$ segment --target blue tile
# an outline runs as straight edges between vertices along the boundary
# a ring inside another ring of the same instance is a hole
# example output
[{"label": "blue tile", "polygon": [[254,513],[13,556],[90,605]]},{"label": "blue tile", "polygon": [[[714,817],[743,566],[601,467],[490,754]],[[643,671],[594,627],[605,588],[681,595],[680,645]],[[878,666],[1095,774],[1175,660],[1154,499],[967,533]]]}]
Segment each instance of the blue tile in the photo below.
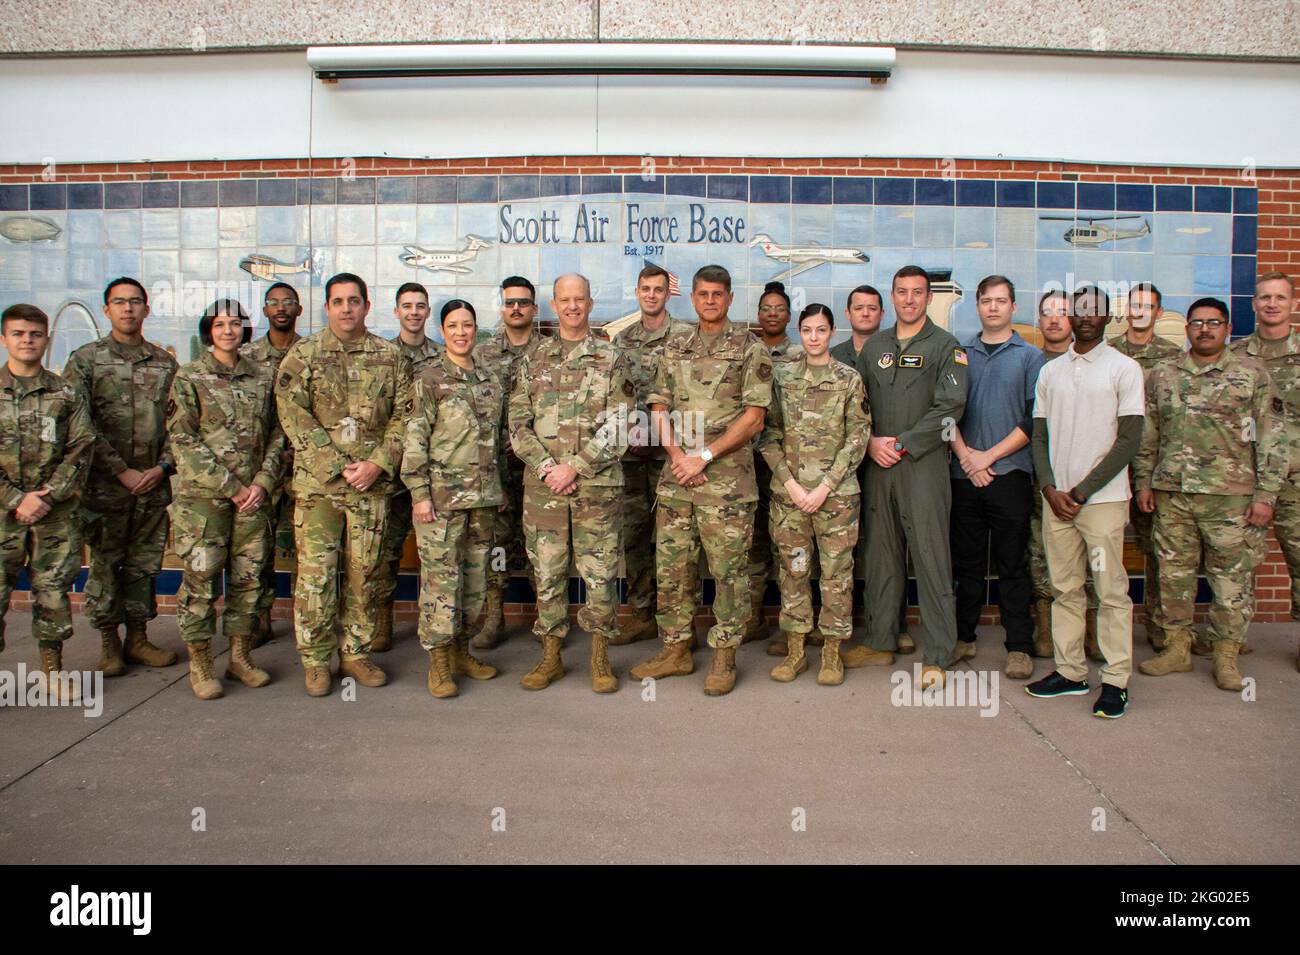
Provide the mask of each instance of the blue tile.
[{"label": "blue tile", "polygon": [[256,180],[219,180],[219,202],[221,206],[251,206],[256,205]]},{"label": "blue tile", "polygon": [[1232,294],[1253,296],[1255,290],[1256,272],[1256,257],[1249,255],[1234,255],[1232,259],[1231,288]]},{"label": "blue tile", "polygon": [[1258,190],[1254,188],[1233,188],[1234,202],[1233,211],[1237,213],[1252,214],[1257,214],[1258,208]]},{"label": "blue tile", "polygon": [[371,204],[375,203],[376,179],[372,177],[350,179],[339,179],[337,185],[337,203],[342,204]]},{"label": "blue tile", "polygon": [[29,202],[31,210],[61,210],[67,208],[67,186],[62,183],[35,183],[30,186]]},{"label": "blue tile", "polygon": [[1117,184],[1116,189],[1116,203],[1115,208],[1120,211],[1154,211],[1154,191],[1153,186],[1140,184]]},{"label": "blue tile", "polygon": [[1232,250],[1233,254],[1252,255],[1257,254],[1258,217],[1241,215],[1233,217],[1233,233]]},{"label": "blue tile", "polygon": [[71,183],[68,188],[68,209],[103,209],[103,186],[98,183]]},{"label": "blue tile", "polygon": [[581,180],[582,195],[615,194],[621,194],[622,186],[622,178],[618,175],[605,175],[582,175]]},{"label": "blue tile", "polygon": [[1228,187],[1214,186],[1196,186],[1194,191],[1195,211],[1200,212],[1230,212],[1232,203],[1232,189]]},{"label": "blue tile", "polygon": [[999,180],[997,184],[997,206],[1002,207],[1013,207],[1022,208],[1033,207],[1035,203],[1035,184],[1029,181]]},{"label": "blue tile", "polygon": [[141,207],[142,195],[139,182],[111,182],[104,185],[104,209],[137,209]]},{"label": "blue tile", "polygon": [[182,208],[209,207],[214,207],[218,205],[218,185],[216,181],[200,180],[187,180],[181,182],[180,204]]},{"label": "blue tile", "polygon": [[1191,186],[1168,185],[1157,185],[1156,190],[1156,206],[1158,211],[1192,211],[1193,199],[1193,190]]},{"label": "blue tile", "polygon": [[417,182],[417,190],[416,194],[418,203],[454,203],[457,199],[456,178],[451,176],[423,176]]},{"label": "blue tile", "polygon": [[26,211],[29,207],[28,185],[24,184],[16,184],[14,185],[0,185],[0,211]]},{"label": "blue tile", "polygon": [[581,194],[581,180],[579,175],[562,175],[558,174],[552,175],[544,174],[540,176],[539,191],[540,197],[565,196],[576,196]]},{"label": "blue tile", "polygon": [[667,177],[666,192],[670,195],[680,195],[702,197],[706,196],[706,177],[702,175],[675,175]]},{"label": "blue tile", "polygon": [[531,175],[523,174],[519,175],[505,175],[500,178],[500,200],[515,200],[534,199],[539,197],[539,176],[535,174]]},{"label": "blue tile", "polygon": [[1075,182],[1039,181],[1037,185],[1037,207],[1042,208],[1071,209],[1075,208]]},{"label": "blue tile", "polygon": [[876,177],[874,181],[874,189],[875,201],[876,205],[913,205],[915,201],[914,179],[910,178]]},{"label": "blue tile", "polygon": [[179,204],[180,183],[176,181],[160,181],[148,181],[143,183],[142,196],[142,203],[145,208],[177,208]]},{"label": "blue tile", "polygon": [[871,177],[858,177],[838,177],[834,178],[833,197],[834,202],[838,204],[872,204],[874,200],[874,183]]},{"label": "blue tile", "polygon": [[995,206],[995,181],[989,180],[973,180],[963,179],[956,182],[956,203],[960,206]]},{"label": "blue tile", "polygon": [[793,177],[792,184],[792,201],[797,204],[831,204],[833,196],[833,179],[829,177],[801,177]]},{"label": "blue tile", "polygon": [[1252,305],[1252,296],[1232,296],[1230,302],[1230,309],[1232,329],[1231,339],[1235,339],[1247,336],[1255,330],[1255,317]]},{"label": "blue tile", "polygon": [[383,204],[411,204],[416,202],[416,177],[384,177],[377,180],[376,193],[376,202]]},{"label": "blue tile", "polygon": [[643,175],[637,174],[635,175],[624,175],[623,180],[623,192],[661,195],[665,193],[665,183],[663,175],[654,175],[648,179]]},{"label": "blue tile", "polygon": [[789,203],[791,199],[791,181],[789,176],[752,176],[750,183],[750,201],[757,203]]},{"label": "blue tile", "polygon": [[1110,183],[1079,182],[1077,186],[1077,208],[1089,210],[1112,210],[1116,208],[1116,186]]},{"label": "blue tile", "polygon": [[257,204],[261,206],[290,206],[296,204],[296,185],[294,180],[287,179],[267,179],[257,180]]},{"label": "blue tile", "polygon": [[709,175],[707,185],[707,197],[711,199],[718,199],[748,201],[748,177],[735,175]]},{"label": "blue tile", "polygon": [[916,180],[915,187],[915,200],[917,205],[946,205],[950,206],[955,204],[955,186],[952,180],[921,178]]}]

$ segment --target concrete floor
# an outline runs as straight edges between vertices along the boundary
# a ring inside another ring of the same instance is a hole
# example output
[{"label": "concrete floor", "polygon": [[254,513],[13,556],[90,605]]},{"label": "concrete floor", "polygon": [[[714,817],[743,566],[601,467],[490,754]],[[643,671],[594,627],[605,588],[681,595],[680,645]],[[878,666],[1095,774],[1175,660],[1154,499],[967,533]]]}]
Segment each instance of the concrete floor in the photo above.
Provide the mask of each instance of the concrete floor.
[{"label": "concrete floor", "polygon": [[[1294,625],[1256,624],[1242,670],[1257,681],[1254,703],[1214,688],[1208,659],[1196,658],[1194,672],[1157,679],[1134,674],[1129,715],[1112,722],[1090,716],[1091,697],[1033,700],[1013,681],[1001,679],[997,716],[981,717],[977,709],[891,706],[891,675],[917,659],[901,656],[895,668],[851,671],[841,688],[819,687],[812,670],[788,686],[767,679],[773,661],[754,643],[739,652],[740,682],[728,698],[706,698],[700,689],[709,656],[697,651],[695,675],[660,681],[650,702],[625,672],[655,649],[652,643],[614,649],[613,664],[625,681],[618,694],[601,698],[589,690],[585,636],[575,631],[566,654],[570,675],[543,693],[524,692],[516,681],[536,662],[537,644],[523,631],[485,657],[505,671],[491,683],[462,681],[460,698],[436,702],[425,691],[426,658],[408,625],[399,626],[397,649],[379,659],[394,678],[387,688],[359,689],[356,701],[307,698],[289,637],[285,635],[256,653],[275,681],[259,691],[227,683],[225,699],[202,703],[191,694],[184,664],[106,681],[103,715],[87,719],[80,709],[0,707],[0,863],[272,862],[531,863],[853,862],[870,863],[1294,863],[1300,860],[1300,689]],[[0,670],[38,664],[27,615],[14,612]],[[99,641],[79,616],[64,666],[94,667]],[[1001,668],[1000,633],[982,634],[978,666]],[[179,649],[174,618],[161,616],[152,629],[156,643]],[[207,829],[194,831],[198,809]]]}]

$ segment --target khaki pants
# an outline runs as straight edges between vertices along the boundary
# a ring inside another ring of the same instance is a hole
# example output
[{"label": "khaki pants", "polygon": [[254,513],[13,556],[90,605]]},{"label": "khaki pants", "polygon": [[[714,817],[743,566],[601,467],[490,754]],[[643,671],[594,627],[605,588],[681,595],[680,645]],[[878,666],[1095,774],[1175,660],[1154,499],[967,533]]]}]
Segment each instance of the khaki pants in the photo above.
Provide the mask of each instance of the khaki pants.
[{"label": "khaki pants", "polygon": [[1083,505],[1073,522],[1062,522],[1044,501],[1043,514],[1044,544],[1053,592],[1052,622],[1056,669],[1068,680],[1083,681],[1089,675],[1085,651],[1086,577],[1091,568],[1099,603],[1098,643],[1106,662],[1101,671],[1102,682],[1125,689],[1132,670],[1132,603],[1128,593],[1128,578],[1123,563],[1124,530],[1128,520],[1129,503],[1125,501]]}]

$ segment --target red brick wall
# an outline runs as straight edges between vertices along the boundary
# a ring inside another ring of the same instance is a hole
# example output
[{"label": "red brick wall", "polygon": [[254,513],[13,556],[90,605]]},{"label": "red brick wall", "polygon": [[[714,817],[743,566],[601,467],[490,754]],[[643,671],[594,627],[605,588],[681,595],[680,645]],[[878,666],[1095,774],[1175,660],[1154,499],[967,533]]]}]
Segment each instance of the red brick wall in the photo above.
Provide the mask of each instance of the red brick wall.
[{"label": "red brick wall", "polygon": [[[652,157],[657,174],[711,173],[715,174],[848,175],[952,178],[1069,180],[1099,182],[1210,185],[1258,187],[1258,271],[1280,270],[1300,283],[1300,168],[1254,170],[1251,179],[1238,170],[1195,167],[1097,164],[1003,160],[962,160],[859,158],[786,158]],[[0,165],[0,184],[34,182],[96,182],[161,179],[219,179],[357,175],[374,176],[559,173],[580,174],[641,174],[648,158],[639,156],[522,156],[457,159],[405,159],[381,157],[175,162],[136,162],[58,165],[50,171],[39,165]],[[1270,535],[1270,552],[1256,574],[1257,621],[1289,620],[1289,577],[1276,542]]]}]

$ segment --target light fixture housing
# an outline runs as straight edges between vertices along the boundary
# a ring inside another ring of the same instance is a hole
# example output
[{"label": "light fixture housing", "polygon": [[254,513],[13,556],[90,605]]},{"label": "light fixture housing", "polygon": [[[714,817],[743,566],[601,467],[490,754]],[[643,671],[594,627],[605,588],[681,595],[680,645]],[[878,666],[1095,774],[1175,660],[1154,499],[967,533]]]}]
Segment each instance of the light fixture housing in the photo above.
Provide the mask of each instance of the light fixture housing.
[{"label": "light fixture housing", "polygon": [[333,80],[370,77],[512,75],[740,75],[846,77],[882,82],[890,76],[896,60],[895,48],[847,45],[596,42],[592,43],[490,43],[333,46],[308,47],[308,64],[318,79]]}]

